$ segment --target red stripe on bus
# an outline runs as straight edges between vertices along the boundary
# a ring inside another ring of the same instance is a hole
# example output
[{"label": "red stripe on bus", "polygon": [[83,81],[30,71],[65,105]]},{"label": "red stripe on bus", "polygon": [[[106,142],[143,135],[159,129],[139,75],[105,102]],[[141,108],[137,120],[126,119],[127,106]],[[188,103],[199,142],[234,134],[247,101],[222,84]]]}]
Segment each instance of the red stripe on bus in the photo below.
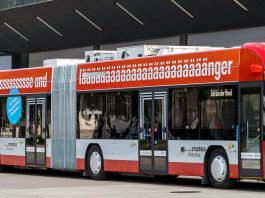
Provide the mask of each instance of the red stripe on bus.
[{"label": "red stripe on bus", "polygon": [[138,173],[139,171],[139,163],[138,161],[126,160],[104,160],[104,169],[105,171],[116,172],[121,172],[134,173]]},{"label": "red stripe on bus", "polygon": [[204,176],[203,163],[195,163],[177,162],[169,162],[168,165],[168,173],[171,175],[179,175],[196,176]]},{"label": "red stripe on bus", "polygon": [[234,178],[235,179],[239,178],[239,169],[237,164],[230,164],[229,167],[230,174],[230,178]]},{"label": "red stripe on bus", "polygon": [[8,165],[21,166],[25,166],[25,156],[21,156],[9,155],[0,155],[1,160],[0,158],[1,165]]},{"label": "red stripe on bus", "polygon": [[[104,160],[104,169],[105,171],[114,172],[123,172],[138,173],[139,171],[139,165],[138,161],[126,160]],[[78,170],[84,170],[85,168],[85,160],[81,158],[77,158],[76,161],[76,166]]]},{"label": "red stripe on bus", "polygon": [[[202,163],[194,163],[176,162],[169,162],[169,164],[168,169],[169,167],[168,173],[171,175],[178,175],[195,176],[204,176],[204,164]],[[230,173],[230,178],[238,178],[238,165],[236,164],[231,164],[229,165]]]},{"label": "red stripe on bus", "polygon": [[76,168],[79,170],[85,170],[85,159],[81,158],[76,158]]},{"label": "red stripe on bus", "polygon": [[46,166],[47,168],[51,168],[51,157],[46,157]]}]

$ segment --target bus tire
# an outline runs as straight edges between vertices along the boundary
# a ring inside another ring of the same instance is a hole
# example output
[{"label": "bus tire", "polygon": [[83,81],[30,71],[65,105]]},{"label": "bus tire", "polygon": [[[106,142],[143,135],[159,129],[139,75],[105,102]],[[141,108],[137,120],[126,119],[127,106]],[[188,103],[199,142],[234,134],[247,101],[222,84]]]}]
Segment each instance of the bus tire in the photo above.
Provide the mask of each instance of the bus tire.
[{"label": "bus tire", "polygon": [[89,175],[91,179],[96,180],[102,180],[106,179],[107,175],[105,171],[104,173],[104,160],[102,152],[99,146],[95,145],[91,147],[88,153],[87,162],[87,170]]},{"label": "bus tire", "polygon": [[219,148],[214,150],[213,150],[208,161],[208,172],[210,183],[211,183],[213,187],[223,189],[232,188],[236,185],[237,181],[233,179],[229,178],[229,163],[228,158],[226,153],[223,148]]}]

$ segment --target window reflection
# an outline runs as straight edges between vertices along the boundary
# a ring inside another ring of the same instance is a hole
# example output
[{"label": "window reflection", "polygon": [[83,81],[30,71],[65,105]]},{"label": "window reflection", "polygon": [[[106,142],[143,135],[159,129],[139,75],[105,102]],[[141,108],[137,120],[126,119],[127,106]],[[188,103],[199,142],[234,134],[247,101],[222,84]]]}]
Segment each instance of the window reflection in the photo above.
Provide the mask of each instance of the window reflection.
[{"label": "window reflection", "polygon": [[241,137],[242,151],[245,152],[251,152],[255,153],[260,152],[260,134],[261,136],[260,125],[261,118],[260,109],[261,105],[260,96],[260,88],[256,88],[250,87],[252,88],[242,88],[241,91]]},{"label": "window reflection", "polygon": [[98,93],[92,94],[94,93],[90,93],[88,94],[81,94],[80,99],[80,105],[78,115],[79,126],[80,132],[80,138],[101,138],[102,136],[102,132],[104,121],[104,94],[102,93]]},{"label": "window reflection", "polygon": [[110,132],[111,138],[118,139],[132,139],[137,133],[137,112],[138,104],[137,106],[138,97],[137,99],[138,96],[133,94],[132,92],[114,92],[112,93],[107,93],[107,128],[108,128]]},{"label": "window reflection", "polygon": [[201,139],[207,139],[226,140],[235,139],[236,115],[237,115],[236,110],[237,109],[236,104],[236,96],[237,94],[234,87],[228,86],[224,86],[222,87],[212,87],[202,88],[201,93]]},{"label": "window reflection", "polygon": [[172,139],[198,139],[199,134],[198,131],[199,116],[198,109],[198,89],[194,88],[185,88],[183,89],[174,89],[170,91],[170,109],[169,122],[171,122],[170,126],[171,128],[171,133]]},{"label": "window reflection", "polygon": [[232,140],[236,139],[237,111],[237,90],[236,86],[210,86],[212,87],[194,88],[185,88],[171,89],[169,92],[169,134],[171,139],[193,139]]},{"label": "window reflection", "polygon": [[79,94],[78,113],[79,137],[82,139],[86,138],[93,139],[91,138],[100,139],[107,139],[111,138],[116,139],[137,139],[138,137],[137,125],[138,109],[138,92],[113,92],[109,93],[93,93]]}]

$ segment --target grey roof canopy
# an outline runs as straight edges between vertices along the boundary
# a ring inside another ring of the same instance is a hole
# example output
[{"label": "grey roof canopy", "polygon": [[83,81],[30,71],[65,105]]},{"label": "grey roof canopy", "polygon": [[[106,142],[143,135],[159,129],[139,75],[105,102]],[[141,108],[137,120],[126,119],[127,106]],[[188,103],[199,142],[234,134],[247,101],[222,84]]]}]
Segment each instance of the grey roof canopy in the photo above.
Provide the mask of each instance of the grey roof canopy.
[{"label": "grey roof canopy", "polygon": [[156,0],[54,0],[48,2],[12,9],[0,11],[0,51],[17,52],[36,52],[54,50],[78,47],[119,42],[124,42],[149,38],[153,38],[190,33],[203,32],[265,25],[265,0]]}]

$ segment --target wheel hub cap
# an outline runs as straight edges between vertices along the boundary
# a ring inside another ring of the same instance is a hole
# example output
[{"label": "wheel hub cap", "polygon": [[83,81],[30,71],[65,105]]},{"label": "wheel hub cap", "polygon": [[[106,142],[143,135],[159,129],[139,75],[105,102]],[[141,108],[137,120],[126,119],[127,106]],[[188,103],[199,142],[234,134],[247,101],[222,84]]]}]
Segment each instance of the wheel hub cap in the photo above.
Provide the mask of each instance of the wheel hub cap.
[{"label": "wheel hub cap", "polygon": [[98,152],[93,152],[90,157],[90,166],[91,170],[93,173],[94,174],[98,174],[100,172],[101,166],[101,158]]},{"label": "wheel hub cap", "polygon": [[211,172],[213,177],[216,181],[221,182],[226,178],[227,172],[227,164],[225,159],[221,156],[216,156],[213,160],[211,166]]}]

